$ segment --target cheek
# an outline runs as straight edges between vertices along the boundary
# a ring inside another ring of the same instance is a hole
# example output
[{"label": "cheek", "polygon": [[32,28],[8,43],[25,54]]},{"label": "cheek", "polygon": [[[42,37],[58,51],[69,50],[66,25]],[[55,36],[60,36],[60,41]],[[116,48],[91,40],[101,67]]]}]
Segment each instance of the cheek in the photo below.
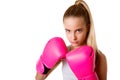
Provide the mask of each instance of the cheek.
[{"label": "cheek", "polygon": [[70,33],[66,33],[66,36],[69,41],[71,41],[71,37]]},{"label": "cheek", "polygon": [[70,34],[66,33],[66,36],[69,40],[70,38]]},{"label": "cheek", "polygon": [[76,37],[80,40],[85,40],[86,38],[86,33],[82,33],[80,34]]}]

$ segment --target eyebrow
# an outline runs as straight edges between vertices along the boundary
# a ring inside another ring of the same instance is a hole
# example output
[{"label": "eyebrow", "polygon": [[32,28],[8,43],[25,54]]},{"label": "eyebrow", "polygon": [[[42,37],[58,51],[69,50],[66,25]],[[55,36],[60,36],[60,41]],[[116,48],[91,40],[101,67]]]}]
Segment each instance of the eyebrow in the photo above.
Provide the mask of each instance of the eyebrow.
[{"label": "eyebrow", "polygon": [[[83,28],[79,28],[74,31],[80,30]],[[65,28],[65,30],[69,30],[70,32],[70,29]]]},{"label": "eyebrow", "polygon": [[81,30],[83,28],[77,28],[79,29],[75,29],[77,30]]},{"label": "eyebrow", "polygon": [[68,29],[64,28],[66,29],[64,30],[70,30]]}]

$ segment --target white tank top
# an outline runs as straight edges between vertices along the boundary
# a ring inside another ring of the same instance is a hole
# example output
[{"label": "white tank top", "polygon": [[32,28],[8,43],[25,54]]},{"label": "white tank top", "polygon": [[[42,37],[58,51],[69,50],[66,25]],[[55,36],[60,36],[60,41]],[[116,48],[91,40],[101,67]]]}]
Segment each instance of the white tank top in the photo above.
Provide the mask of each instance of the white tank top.
[{"label": "white tank top", "polygon": [[62,63],[62,70],[63,80],[79,80],[77,78],[72,71],[69,66],[69,65],[66,60],[63,60]]},{"label": "white tank top", "polygon": [[[79,80],[77,78],[72,71],[69,66],[69,65],[65,59],[63,60],[62,61],[62,70],[63,80]],[[68,50],[70,51],[70,46],[68,46]]]}]

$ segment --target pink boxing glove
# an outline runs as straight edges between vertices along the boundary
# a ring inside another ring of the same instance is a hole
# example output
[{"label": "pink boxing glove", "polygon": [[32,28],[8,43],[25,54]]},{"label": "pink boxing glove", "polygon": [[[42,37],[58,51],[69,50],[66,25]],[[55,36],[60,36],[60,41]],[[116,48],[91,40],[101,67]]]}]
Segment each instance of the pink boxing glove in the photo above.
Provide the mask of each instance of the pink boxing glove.
[{"label": "pink boxing glove", "polygon": [[44,49],[42,54],[39,59],[36,65],[36,68],[37,72],[38,72],[42,74],[47,74],[49,70],[53,68],[58,61],[63,58],[64,58],[67,52],[67,48],[62,38],[58,37],[53,37],[55,38],[50,39],[47,43]]},{"label": "pink boxing glove", "polygon": [[93,48],[89,46],[85,45],[86,46],[81,46],[81,47],[75,50],[71,51],[66,55],[66,59],[71,69],[78,79],[79,80],[99,80],[97,75],[95,71],[95,54]]}]

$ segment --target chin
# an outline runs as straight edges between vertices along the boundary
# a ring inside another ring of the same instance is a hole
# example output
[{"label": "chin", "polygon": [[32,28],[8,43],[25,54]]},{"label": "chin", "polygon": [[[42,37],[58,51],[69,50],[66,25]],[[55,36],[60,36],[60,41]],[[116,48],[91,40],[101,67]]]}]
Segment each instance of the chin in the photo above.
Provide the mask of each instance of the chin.
[{"label": "chin", "polygon": [[72,47],[77,48],[81,46],[77,44],[71,44]]}]

